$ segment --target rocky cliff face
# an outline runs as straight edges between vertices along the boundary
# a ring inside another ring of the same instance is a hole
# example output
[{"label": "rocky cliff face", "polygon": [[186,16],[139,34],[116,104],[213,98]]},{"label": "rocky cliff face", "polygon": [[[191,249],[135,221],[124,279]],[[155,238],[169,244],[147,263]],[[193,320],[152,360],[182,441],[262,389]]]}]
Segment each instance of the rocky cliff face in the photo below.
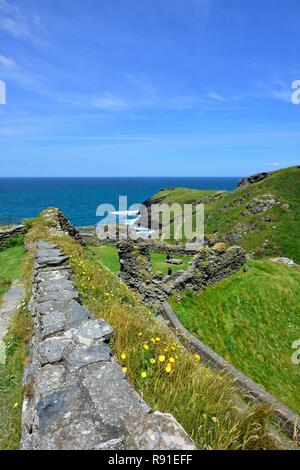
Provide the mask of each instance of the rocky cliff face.
[{"label": "rocky cliff face", "polygon": [[272,172],[263,172],[241,179],[238,183],[238,187],[244,186],[248,186],[252,184],[256,183],[263,180],[272,174]]}]

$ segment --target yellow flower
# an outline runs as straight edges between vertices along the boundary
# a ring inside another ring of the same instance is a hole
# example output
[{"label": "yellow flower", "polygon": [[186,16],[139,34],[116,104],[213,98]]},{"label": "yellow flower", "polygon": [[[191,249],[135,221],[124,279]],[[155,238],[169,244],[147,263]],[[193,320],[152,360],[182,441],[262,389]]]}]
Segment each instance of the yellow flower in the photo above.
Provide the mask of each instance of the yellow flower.
[{"label": "yellow flower", "polygon": [[170,363],[168,363],[165,369],[166,372],[169,373],[172,371],[172,364]]},{"label": "yellow flower", "polygon": [[156,342],[160,342],[160,338],[158,337],[156,337],[155,340]]},{"label": "yellow flower", "polygon": [[175,361],[175,360],[172,356],[169,360],[170,363],[174,363]]},{"label": "yellow flower", "polygon": [[199,354],[195,354],[195,359],[196,361],[200,361],[201,359],[200,355]]},{"label": "yellow flower", "polygon": [[149,348],[148,344],[144,344],[143,347],[145,350],[148,350]]},{"label": "yellow flower", "polygon": [[156,342],[155,338],[151,338],[151,342],[154,343]]},{"label": "yellow flower", "polygon": [[142,335],[141,331],[140,333],[139,331],[138,336],[141,337]]},{"label": "yellow flower", "polygon": [[124,353],[121,354],[121,359],[124,360],[126,359],[127,355]]},{"label": "yellow flower", "polygon": [[141,374],[141,378],[146,378],[147,376],[147,374],[144,370]]},{"label": "yellow flower", "polygon": [[122,370],[125,375],[127,372],[127,367],[123,367]]},{"label": "yellow flower", "polygon": [[150,362],[151,364],[155,364],[156,362],[157,361],[153,358],[150,358]]},{"label": "yellow flower", "polygon": [[161,362],[165,362],[166,359],[164,355],[160,355],[159,357],[159,361]]},{"label": "yellow flower", "polygon": [[20,403],[16,402],[13,407],[14,409],[18,407],[20,405],[18,404]]},{"label": "yellow flower", "polygon": [[169,349],[168,348],[164,348],[164,352],[168,352]]}]

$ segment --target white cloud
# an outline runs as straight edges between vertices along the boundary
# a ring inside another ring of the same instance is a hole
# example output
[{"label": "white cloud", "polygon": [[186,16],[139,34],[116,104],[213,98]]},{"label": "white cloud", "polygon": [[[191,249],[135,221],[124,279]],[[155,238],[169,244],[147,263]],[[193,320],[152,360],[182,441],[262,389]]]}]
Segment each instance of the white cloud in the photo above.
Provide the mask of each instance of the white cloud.
[{"label": "white cloud", "polygon": [[16,62],[12,58],[5,56],[1,54],[0,55],[0,66],[4,67],[6,69],[15,69],[17,66]]},{"label": "white cloud", "polygon": [[0,12],[2,13],[2,17],[0,20],[0,28],[7,33],[19,39],[26,39],[38,45],[44,45],[45,43],[43,36],[45,32],[40,19],[38,15],[34,12],[26,13],[13,2],[8,3],[6,0],[0,0]]},{"label": "white cloud", "polygon": [[208,97],[214,100],[220,101],[224,101],[226,98],[219,94],[213,91],[211,91],[208,93]]},{"label": "white cloud", "polygon": [[123,100],[114,95],[107,93],[104,94],[96,97],[92,99],[91,105],[94,107],[104,109],[112,110],[119,109],[123,109],[127,108],[127,103]]}]

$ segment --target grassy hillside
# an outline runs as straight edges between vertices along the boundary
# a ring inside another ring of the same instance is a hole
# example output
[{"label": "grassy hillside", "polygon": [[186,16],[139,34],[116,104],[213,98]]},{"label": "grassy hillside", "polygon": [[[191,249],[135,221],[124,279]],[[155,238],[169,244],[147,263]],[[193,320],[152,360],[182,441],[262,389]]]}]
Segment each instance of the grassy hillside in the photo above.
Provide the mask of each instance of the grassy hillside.
[{"label": "grassy hillside", "polygon": [[1,301],[1,297],[9,288],[13,280],[20,278],[21,272],[21,268],[22,264],[25,254],[25,248],[22,246],[13,246],[15,247],[8,248],[0,252],[0,303]]},{"label": "grassy hillside", "polygon": [[187,292],[176,296],[171,299],[171,303],[179,318],[186,328],[239,369],[252,378],[289,407],[300,413],[300,399],[299,395],[300,381],[300,366],[294,365],[291,359],[293,352],[292,343],[300,337],[300,268],[290,268],[265,260],[250,260],[247,266],[247,272],[242,271],[228,278],[198,294]]},{"label": "grassy hillside", "polygon": [[[232,192],[212,192],[183,189],[166,190],[158,193],[148,200],[148,204],[157,202],[170,204],[176,202],[181,204],[188,203],[205,203],[205,234],[214,234],[218,238],[224,238],[231,244],[237,244],[243,247],[249,252],[255,252],[256,256],[284,255],[291,258],[300,264],[300,170],[297,166],[275,172],[262,181],[245,187],[241,187]],[[255,213],[256,205],[254,199],[266,201],[274,198],[276,203],[263,212]],[[283,205],[289,204],[288,208]],[[248,208],[249,204],[253,207]]]}]

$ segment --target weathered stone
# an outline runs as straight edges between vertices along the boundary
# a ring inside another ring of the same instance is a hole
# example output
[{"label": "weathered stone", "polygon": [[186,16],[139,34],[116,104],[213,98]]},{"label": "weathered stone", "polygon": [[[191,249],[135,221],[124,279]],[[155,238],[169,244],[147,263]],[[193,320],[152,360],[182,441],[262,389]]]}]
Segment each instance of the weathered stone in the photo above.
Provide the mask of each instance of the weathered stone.
[{"label": "weathered stone", "polygon": [[149,415],[140,414],[132,415],[124,418],[125,427],[129,435],[128,436],[126,442],[126,449],[155,450],[197,450],[194,444],[182,427],[177,422],[172,415],[156,412],[153,414],[147,414]]},{"label": "weathered stone", "polygon": [[288,258],[284,257],[280,257],[272,260],[273,262],[283,264],[289,267],[293,267],[298,265],[292,260]]},{"label": "weathered stone", "polygon": [[67,319],[66,328],[75,328],[79,326],[82,322],[91,318],[91,312],[86,308],[81,305],[77,302],[76,301],[72,301],[67,304],[66,309],[66,313]]},{"label": "weathered stone", "polygon": [[56,391],[63,387],[65,382],[66,376],[66,370],[63,364],[47,364],[39,370],[36,374],[35,381],[39,394],[44,397],[52,392]]},{"label": "weathered stone", "polygon": [[65,358],[68,365],[71,370],[76,370],[91,364],[99,362],[109,361],[111,355],[110,348],[106,345],[96,345],[94,346],[81,346],[76,347],[70,351],[65,354]]},{"label": "weathered stone", "polygon": [[90,320],[82,324],[78,329],[74,331],[73,335],[81,344],[90,345],[96,340],[108,341],[112,337],[113,333],[112,327],[105,322],[105,321],[101,319],[95,320]]},{"label": "weathered stone", "polygon": [[87,389],[96,408],[103,422],[111,425],[117,428],[122,427],[122,419],[130,414],[140,412],[148,413],[150,409],[146,403],[142,399],[132,388],[126,380],[121,368],[117,363],[107,363],[94,366],[89,366],[81,371],[83,383]]},{"label": "weathered stone", "polygon": [[263,180],[272,174],[272,172],[263,172],[241,179],[238,183],[238,187],[247,186],[251,184],[253,184]]},{"label": "weathered stone", "polygon": [[45,249],[57,249],[58,247],[58,245],[47,241],[41,240],[40,240],[36,242],[36,244],[37,248],[42,250]]},{"label": "weathered stone", "polygon": [[44,256],[46,257],[39,257],[36,259],[37,263],[41,266],[59,266],[66,262],[68,259],[68,257],[66,256],[58,256],[48,257]]},{"label": "weathered stone", "polygon": [[39,357],[41,365],[49,363],[53,363],[61,361],[63,357],[64,352],[68,345],[72,344],[72,341],[63,337],[56,337],[47,339],[40,343],[39,348]]},{"label": "weathered stone", "polygon": [[66,320],[65,314],[63,312],[55,311],[42,316],[41,319],[42,330],[42,334],[43,338],[45,338],[50,335],[56,333],[60,332],[64,330],[64,324]]},{"label": "weathered stone", "polygon": [[45,302],[54,301],[60,302],[70,300],[79,300],[79,294],[76,290],[72,289],[73,290],[68,290],[58,289],[60,290],[52,291],[47,291],[42,294],[39,298],[39,302],[41,303]]},{"label": "weathered stone", "polygon": [[66,290],[75,291],[73,283],[69,280],[64,278],[61,278],[57,280],[47,280],[40,282],[38,287],[41,293],[47,293],[53,291],[62,290]]}]

